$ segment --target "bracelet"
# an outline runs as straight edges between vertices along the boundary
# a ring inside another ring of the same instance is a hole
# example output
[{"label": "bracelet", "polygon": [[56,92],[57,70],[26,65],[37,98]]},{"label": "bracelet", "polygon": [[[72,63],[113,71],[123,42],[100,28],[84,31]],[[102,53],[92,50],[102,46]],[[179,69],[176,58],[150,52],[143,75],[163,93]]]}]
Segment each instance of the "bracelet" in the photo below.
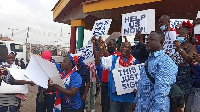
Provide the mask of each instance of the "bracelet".
[{"label": "bracelet", "polygon": [[180,53],[184,50],[182,49],[178,51],[180,52],[178,53]]}]

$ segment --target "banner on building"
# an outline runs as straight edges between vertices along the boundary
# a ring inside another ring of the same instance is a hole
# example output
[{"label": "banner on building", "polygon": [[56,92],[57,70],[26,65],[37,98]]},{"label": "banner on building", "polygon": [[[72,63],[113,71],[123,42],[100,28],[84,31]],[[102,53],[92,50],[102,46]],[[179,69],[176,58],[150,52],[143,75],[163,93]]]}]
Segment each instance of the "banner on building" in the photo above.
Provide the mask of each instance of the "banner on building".
[{"label": "banner on building", "polygon": [[155,9],[149,9],[147,10],[140,11],[124,14],[122,14],[122,31],[121,31],[123,36],[135,35],[138,30],[141,31],[142,34],[150,34],[151,31],[155,31]]}]

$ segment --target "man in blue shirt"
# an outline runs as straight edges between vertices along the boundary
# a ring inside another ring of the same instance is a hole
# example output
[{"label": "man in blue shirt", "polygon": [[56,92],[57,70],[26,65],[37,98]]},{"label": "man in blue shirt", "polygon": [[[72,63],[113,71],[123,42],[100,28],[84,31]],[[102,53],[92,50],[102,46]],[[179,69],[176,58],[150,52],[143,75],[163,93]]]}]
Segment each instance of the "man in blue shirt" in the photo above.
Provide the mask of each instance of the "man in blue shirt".
[{"label": "man in blue shirt", "polygon": [[166,55],[162,49],[163,49],[163,43],[165,39],[165,35],[161,32],[156,32],[151,32],[147,40],[146,47],[146,48],[151,54],[146,62],[147,64],[148,62],[148,66],[147,68],[150,75],[155,79],[154,85],[148,77],[145,71],[145,67],[142,67],[140,74],[140,79],[138,83],[138,85],[136,97],[136,105],[135,112],[169,112],[170,104],[170,99],[168,96],[171,87],[176,81],[176,76],[178,71],[178,67],[177,66],[168,55]]}]

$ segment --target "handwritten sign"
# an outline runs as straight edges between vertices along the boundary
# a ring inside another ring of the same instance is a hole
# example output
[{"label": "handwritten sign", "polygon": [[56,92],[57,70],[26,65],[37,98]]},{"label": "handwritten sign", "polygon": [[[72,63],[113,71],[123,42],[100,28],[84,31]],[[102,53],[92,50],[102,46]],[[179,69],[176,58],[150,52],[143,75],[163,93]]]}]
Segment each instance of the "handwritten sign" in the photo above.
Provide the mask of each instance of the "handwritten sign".
[{"label": "handwritten sign", "polygon": [[166,52],[170,54],[168,55],[171,55],[175,53],[175,47],[176,49],[174,42],[176,39],[176,32],[174,31],[167,31],[165,35],[165,39],[163,48],[165,51]]},{"label": "handwritten sign", "polygon": [[133,65],[129,67],[124,67],[116,69],[115,69],[111,72],[113,72],[114,82],[115,80],[115,85],[117,93],[117,95],[120,95],[133,92],[134,89],[137,89],[138,80],[140,79],[140,71],[143,64],[136,64],[138,65]]},{"label": "handwritten sign", "polygon": [[[177,25],[182,25],[183,21],[187,22],[188,20],[189,19],[170,19],[170,27],[174,28],[175,30]],[[189,20],[191,23],[194,21],[190,20]]]},{"label": "handwritten sign", "polygon": [[86,64],[95,60],[93,52],[93,45],[87,45],[89,46],[85,46],[79,49],[78,48],[78,53],[81,53],[84,59],[84,63]]},{"label": "handwritten sign", "polygon": [[92,32],[92,35],[99,36],[103,36],[107,35],[108,31],[110,27],[110,25],[112,21],[112,19],[103,19],[95,21]]},{"label": "handwritten sign", "polygon": [[121,31],[123,36],[134,35],[135,35],[138,30],[141,31],[142,34],[150,34],[151,31],[155,31],[155,9],[150,9],[146,10],[140,11],[124,14],[122,14],[122,31]]}]

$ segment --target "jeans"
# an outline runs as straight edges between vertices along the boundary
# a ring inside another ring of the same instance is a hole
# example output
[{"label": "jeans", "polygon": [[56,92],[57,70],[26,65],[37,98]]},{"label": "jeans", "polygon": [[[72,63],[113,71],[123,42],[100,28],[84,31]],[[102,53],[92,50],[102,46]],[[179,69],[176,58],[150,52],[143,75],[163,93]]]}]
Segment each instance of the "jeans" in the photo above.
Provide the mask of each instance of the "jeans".
[{"label": "jeans", "polygon": [[[110,100],[110,111],[109,112],[131,112],[131,107],[132,103],[125,102],[121,102]],[[120,111],[120,110],[121,110],[122,111]]]},{"label": "jeans", "polygon": [[108,83],[104,82],[102,82],[101,89],[101,98],[102,112],[109,112],[110,106],[110,99],[108,95]]},{"label": "jeans", "polygon": [[200,88],[195,88],[193,87],[189,96],[187,102],[186,106],[187,112],[200,112]]},{"label": "jeans", "polygon": [[[16,106],[9,106],[9,111],[12,112],[17,112],[18,111],[18,107]],[[7,112],[8,110],[8,106],[2,106],[4,107],[0,107],[0,112]]]},{"label": "jeans", "polygon": [[44,102],[39,102],[38,99],[40,93],[38,92],[36,100],[36,112],[46,112],[46,110],[49,112],[53,112],[54,104],[55,95],[53,94],[45,94],[45,97]]},{"label": "jeans", "polygon": [[89,91],[90,93],[90,97],[89,94],[87,94],[85,106],[85,109],[88,109],[89,98],[90,100],[90,111],[93,110],[94,110],[95,103],[95,99],[96,87],[96,82],[90,82],[90,87]]}]

